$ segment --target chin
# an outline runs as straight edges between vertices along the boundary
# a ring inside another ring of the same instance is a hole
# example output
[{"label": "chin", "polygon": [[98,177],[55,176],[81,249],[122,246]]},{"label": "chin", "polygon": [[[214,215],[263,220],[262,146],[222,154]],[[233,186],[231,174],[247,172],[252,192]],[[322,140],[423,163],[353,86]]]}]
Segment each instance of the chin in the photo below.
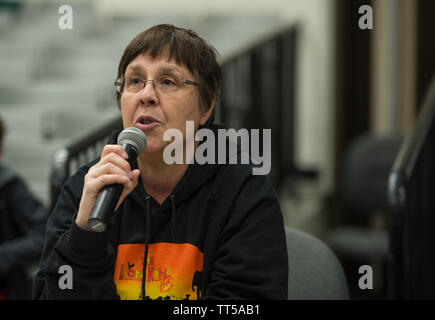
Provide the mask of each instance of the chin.
[{"label": "chin", "polygon": [[147,145],[145,149],[141,154],[142,155],[149,156],[161,153],[163,153],[163,151],[165,146],[158,144],[153,143],[153,141],[147,141]]}]

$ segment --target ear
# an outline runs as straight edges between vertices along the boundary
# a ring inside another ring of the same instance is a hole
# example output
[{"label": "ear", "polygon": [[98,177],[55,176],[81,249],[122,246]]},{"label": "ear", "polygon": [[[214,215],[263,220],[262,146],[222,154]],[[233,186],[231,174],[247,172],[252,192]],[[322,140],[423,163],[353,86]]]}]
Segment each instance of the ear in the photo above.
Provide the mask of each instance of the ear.
[{"label": "ear", "polygon": [[200,119],[200,126],[202,126],[206,124],[212,113],[215,107],[216,97],[216,95],[215,94],[211,103],[211,107],[205,112],[202,115]]},{"label": "ear", "polygon": [[214,106],[210,108],[210,109],[203,113],[200,119],[200,126],[204,126],[207,122],[210,117],[213,110],[214,110]]}]

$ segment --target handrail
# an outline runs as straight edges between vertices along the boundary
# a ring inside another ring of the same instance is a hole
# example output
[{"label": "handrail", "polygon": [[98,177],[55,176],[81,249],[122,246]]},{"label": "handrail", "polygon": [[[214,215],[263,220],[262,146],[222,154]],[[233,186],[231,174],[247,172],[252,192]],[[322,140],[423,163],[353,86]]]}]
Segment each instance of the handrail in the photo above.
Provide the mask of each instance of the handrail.
[{"label": "handrail", "polygon": [[425,98],[420,114],[410,135],[408,135],[403,144],[394,163],[392,170],[394,172],[403,172],[405,178],[409,178],[411,175],[415,167],[416,161],[420,153],[426,139],[435,119],[435,77],[434,77],[429,88],[429,90]]},{"label": "handrail", "polygon": [[220,120],[226,125],[237,130],[241,128],[256,129],[272,129],[273,134],[271,138],[272,170],[269,175],[275,188],[280,191],[289,176],[307,173],[315,177],[316,171],[302,172],[296,168],[294,159],[295,147],[294,143],[295,131],[294,127],[296,103],[296,89],[298,35],[300,26],[293,23],[261,37],[242,49],[238,49],[222,60],[222,84],[220,96],[218,100]]},{"label": "handrail", "polygon": [[426,96],[419,116],[410,134],[406,136],[395,160],[390,174],[388,191],[390,207],[395,212],[401,209],[404,204],[406,197],[404,186],[404,182],[410,178],[413,173],[418,158],[421,153],[424,143],[435,120],[435,77],[434,77],[429,88],[429,90]]},{"label": "handrail", "polygon": [[390,228],[390,247],[389,266],[388,293],[389,297],[394,299],[401,298],[406,298],[409,294],[409,285],[406,273],[409,268],[409,263],[406,257],[409,252],[409,245],[408,241],[411,236],[408,225],[412,215],[416,215],[415,209],[410,207],[411,198],[414,199],[415,192],[423,192],[411,187],[411,182],[415,183],[415,176],[418,169],[419,162],[429,149],[428,143],[432,143],[428,139],[434,134],[435,126],[435,78],[434,76],[424,100],[421,111],[415,124],[411,132],[405,139],[400,149],[392,168],[389,178],[388,193],[390,212],[389,220]]},{"label": "handrail", "polygon": [[231,62],[238,59],[239,57],[244,55],[248,52],[252,51],[266,43],[278,38],[283,35],[299,30],[301,27],[299,23],[293,23],[293,22],[277,26],[260,34],[257,38],[249,40],[244,43],[242,47],[236,47],[225,55],[225,57],[222,57],[220,61],[221,65]]}]

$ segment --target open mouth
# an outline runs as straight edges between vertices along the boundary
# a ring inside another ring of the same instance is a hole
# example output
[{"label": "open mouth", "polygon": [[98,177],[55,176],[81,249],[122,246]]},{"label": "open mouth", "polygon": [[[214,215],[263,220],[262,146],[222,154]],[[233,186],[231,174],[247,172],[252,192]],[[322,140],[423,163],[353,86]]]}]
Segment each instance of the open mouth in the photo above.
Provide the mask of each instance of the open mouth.
[{"label": "open mouth", "polygon": [[138,122],[141,124],[149,124],[155,121],[142,119]]},{"label": "open mouth", "polygon": [[135,126],[143,130],[151,129],[153,127],[159,124],[159,122],[155,119],[149,116],[140,116],[135,122]]},{"label": "open mouth", "polygon": [[148,116],[140,116],[136,121],[136,123],[145,124],[149,124],[153,122],[158,122],[157,120],[152,117]]}]

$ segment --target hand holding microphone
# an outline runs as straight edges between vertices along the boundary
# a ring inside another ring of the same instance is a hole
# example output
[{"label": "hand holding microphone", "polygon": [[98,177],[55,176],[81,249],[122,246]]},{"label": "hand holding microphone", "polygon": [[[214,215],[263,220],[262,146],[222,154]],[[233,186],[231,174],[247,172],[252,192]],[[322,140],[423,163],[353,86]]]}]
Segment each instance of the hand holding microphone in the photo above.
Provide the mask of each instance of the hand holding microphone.
[{"label": "hand holding microphone", "polygon": [[122,131],[118,137],[118,145],[105,145],[99,162],[90,168],[85,178],[84,188],[78,214],[76,220],[76,224],[83,229],[98,232],[103,232],[109,225],[114,212],[127,195],[135,188],[138,182],[139,173],[138,169],[131,171],[131,168],[136,161],[137,156],[146,148],[146,138],[143,132],[139,128],[131,127]]}]

